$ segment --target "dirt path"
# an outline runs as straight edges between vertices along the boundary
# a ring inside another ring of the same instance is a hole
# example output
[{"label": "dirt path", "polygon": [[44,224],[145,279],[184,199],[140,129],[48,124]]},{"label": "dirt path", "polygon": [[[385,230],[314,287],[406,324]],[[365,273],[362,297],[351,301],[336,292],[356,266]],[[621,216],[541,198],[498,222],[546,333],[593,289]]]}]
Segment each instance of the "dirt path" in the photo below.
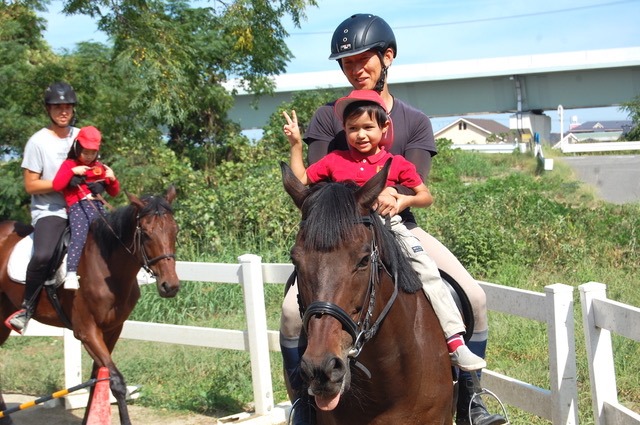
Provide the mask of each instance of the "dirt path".
[{"label": "dirt path", "polygon": [[[230,423],[241,423],[248,425],[253,423],[266,424],[264,417],[255,417],[251,419],[244,418],[235,420],[231,419],[218,421],[218,418],[192,413],[179,413],[154,409],[129,404],[128,408],[132,424],[137,425],[216,425]],[[15,425],[80,425],[86,409],[64,410],[64,401],[56,399],[15,413],[11,415]],[[36,399],[38,397],[14,394],[3,394],[8,409]],[[275,419],[280,417],[284,418],[284,411],[288,409],[288,403],[276,406],[277,414],[273,415],[274,424],[285,425],[284,419],[280,420]],[[120,425],[117,406],[112,404],[111,408],[112,414],[111,425]]]},{"label": "dirt path", "polygon": [[[54,400],[17,412],[11,415],[15,425],[81,425],[84,409],[78,409],[70,411],[64,409],[63,403],[59,400]],[[216,418],[194,414],[180,414],[173,412],[166,412],[133,405],[129,405],[129,412],[133,424],[138,425],[214,425],[218,423]],[[8,409],[35,399],[36,397],[23,395],[5,394],[4,396]],[[118,412],[116,405],[112,405],[112,425],[119,425]]]}]

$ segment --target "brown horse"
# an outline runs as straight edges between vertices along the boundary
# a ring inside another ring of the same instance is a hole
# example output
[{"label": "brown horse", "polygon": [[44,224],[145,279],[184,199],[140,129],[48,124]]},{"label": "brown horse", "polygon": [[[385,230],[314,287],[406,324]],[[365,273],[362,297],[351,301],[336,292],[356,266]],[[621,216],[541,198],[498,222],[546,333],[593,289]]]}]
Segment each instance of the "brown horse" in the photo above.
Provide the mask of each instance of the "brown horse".
[{"label": "brown horse", "polygon": [[301,372],[318,409],[316,416],[319,424],[417,424],[452,424],[453,385],[451,365],[443,333],[433,309],[421,290],[421,284],[401,248],[378,215],[371,210],[386,182],[388,165],[361,188],[345,183],[322,183],[307,189],[293,174],[288,166],[282,164],[284,187],[302,213],[302,223],[290,255],[297,271],[303,325],[308,344],[301,363]]},{"label": "brown horse", "polygon": [[[170,187],[164,196],[149,196],[140,198],[127,194],[130,204],[94,221],[90,229],[79,266],[80,286],[77,290],[58,289],[57,294],[65,316],[70,321],[75,337],[81,341],[94,362],[91,377],[96,378],[98,367],[108,367],[110,374],[110,388],[118,403],[120,424],[127,425],[131,424],[126,403],[126,386],[124,378],[114,364],[111,355],[125,322],[139,299],[140,292],[136,276],[141,267],[151,271],[157,282],[157,289],[161,297],[174,297],[178,291],[180,284],[175,268],[175,249],[178,227],[174,219],[171,205],[176,195],[175,188]],[[2,322],[22,304],[24,286],[10,280],[7,273],[7,264],[10,253],[17,242],[31,232],[31,227],[14,221],[0,222],[0,314]],[[56,312],[47,296],[41,293],[33,318],[48,325],[63,327],[63,321]],[[4,343],[10,334],[10,329],[0,325],[0,344]],[[6,410],[5,402],[0,394],[0,410]],[[0,424],[12,424],[11,418],[0,419]],[[86,411],[84,422],[88,419],[89,406]],[[92,388],[89,401],[93,394]]]}]

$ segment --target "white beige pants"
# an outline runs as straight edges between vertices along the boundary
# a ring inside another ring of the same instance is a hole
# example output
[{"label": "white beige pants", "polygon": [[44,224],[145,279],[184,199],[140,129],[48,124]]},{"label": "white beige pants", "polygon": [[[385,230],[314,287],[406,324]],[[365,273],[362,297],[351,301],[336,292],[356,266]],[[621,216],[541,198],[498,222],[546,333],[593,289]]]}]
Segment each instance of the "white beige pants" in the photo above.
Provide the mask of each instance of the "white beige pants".
[{"label": "white beige pants", "polygon": [[438,318],[446,338],[465,332],[465,328],[462,318],[453,298],[448,288],[442,280],[436,264],[422,247],[418,238],[411,233],[404,224],[400,216],[396,215],[390,219],[391,230],[406,252],[413,269],[417,273],[422,285],[423,290],[431,303]]}]

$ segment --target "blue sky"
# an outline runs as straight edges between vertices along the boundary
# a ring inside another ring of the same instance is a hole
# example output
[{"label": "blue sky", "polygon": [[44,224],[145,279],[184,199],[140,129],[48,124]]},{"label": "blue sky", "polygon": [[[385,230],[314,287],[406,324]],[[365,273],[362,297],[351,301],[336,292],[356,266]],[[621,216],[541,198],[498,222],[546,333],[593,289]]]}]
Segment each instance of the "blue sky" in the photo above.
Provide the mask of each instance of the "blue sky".
[{"label": "blue sky", "polygon": [[[343,20],[354,13],[372,13],[383,17],[393,27],[398,43],[398,56],[393,64],[409,64],[483,58],[640,46],[640,0],[539,0],[534,2],[521,0],[397,0],[393,1],[335,0],[318,0],[319,6],[307,9],[307,18],[300,29],[285,21],[285,25],[290,34],[287,43],[294,56],[287,68],[287,72],[302,72],[336,70],[336,62],[328,60],[330,39],[334,29]],[[97,30],[95,24],[90,18],[82,16],[66,16],[60,13],[61,2],[53,1],[48,12],[41,15],[49,22],[45,37],[54,49],[73,49],[77,42],[89,40],[107,42],[106,36]],[[595,120],[622,120],[628,117],[616,108],[594,108],[585,110],[565,111],[565,132],[571,115],[577,115],[580,122]],[[552,131],[559,131],[559,119],[555,111],[547,111],[552,118]],[[433,124],[436,130],[447,124],[451,119],[436,119]],[[508,125],[508,116],[484,116]],[[202,5],[215,3],[202,0],[194,3]]]}]

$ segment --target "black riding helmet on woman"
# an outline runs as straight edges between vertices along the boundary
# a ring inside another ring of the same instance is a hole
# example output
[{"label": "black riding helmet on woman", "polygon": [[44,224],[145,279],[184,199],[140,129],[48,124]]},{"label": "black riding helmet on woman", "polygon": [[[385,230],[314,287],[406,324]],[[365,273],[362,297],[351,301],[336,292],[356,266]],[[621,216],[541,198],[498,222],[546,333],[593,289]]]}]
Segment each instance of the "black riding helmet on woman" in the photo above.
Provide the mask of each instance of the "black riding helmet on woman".
[{"label": "black riding helmet on woman", "polygon": [[[353,88],[361,90],[377,90],[389,109],[394,125],[394,142],[390,149],[391,154],[401,155],[414,164],[423,180],[427,182],[432,159],[437,153],[430,119],[423,113],[390,94],[387,79],[388,70],[397,54],[397,43],[393,30],[383,18],[370,14],[355,14],[346,19],[337,27],[332,36],[330,60],[336,60]],[[481,357],[485,357],[488,333],[488,323],[485,293],[469,273],[449,250],[432,236],[419,227],[409,209],[403,209],[396,197],[398,193],[410,193],[404,187],[388,187],[379,195],[378,204],[380,209],[387,209],[391,206],[399,207],[403,220],[441,270],[457,282],[464,290],[472,305],[474,313],[474,331],[467,343],[472,352]],[[314,163],[331,151],[337,149],[346,150],[347,146],[341,124],[333,112],[332,103],[319,108],[311,119],[303,139],[308,145],[308,162]],[[456,422],[460,425],[497,425],[506,423],[506,419],[499,415],[489,414],[478,396],[474,399],[469,418],[469,403],[474,392],[471,376],[468,372],[460,373]],[[284,299],[281,332],[281,346],[289,381],[295,378],[292,360],[295,356],[296,327],[292,325],[297,314],[295,297],[296,289],[294,285]]]}]

